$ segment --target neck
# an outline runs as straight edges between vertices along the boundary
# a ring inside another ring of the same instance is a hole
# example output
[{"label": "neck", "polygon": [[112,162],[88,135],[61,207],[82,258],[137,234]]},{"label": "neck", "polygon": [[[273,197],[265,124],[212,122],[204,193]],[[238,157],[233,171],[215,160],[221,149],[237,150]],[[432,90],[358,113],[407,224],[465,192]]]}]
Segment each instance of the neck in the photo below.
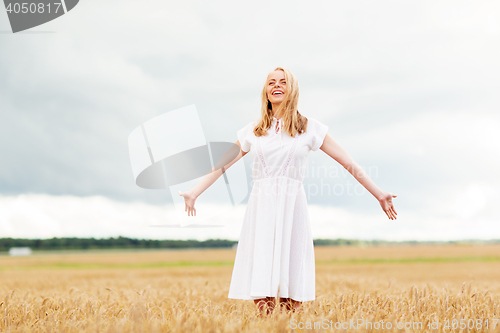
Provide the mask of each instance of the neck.
[{"label": "neck", "polygon": [[279,119],[281,118],[281,114],[278,115],[277,112],[279,111],[277,111],[281,103],[277,103],[279,104],[270,104],[272,105],[272,109],[273,115],[275,118]]}]

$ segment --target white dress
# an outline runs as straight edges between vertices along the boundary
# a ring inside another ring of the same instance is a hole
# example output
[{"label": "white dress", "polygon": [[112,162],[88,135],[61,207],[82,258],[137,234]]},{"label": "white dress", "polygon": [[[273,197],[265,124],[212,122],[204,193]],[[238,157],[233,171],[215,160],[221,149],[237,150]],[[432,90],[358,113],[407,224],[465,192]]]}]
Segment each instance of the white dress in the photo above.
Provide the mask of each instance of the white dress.
[{"label": "white dress", "polygon": [[[249,300],[277,296],[298,301],[311,301],[315,299],[315,263],[314,250],[305,190],[303,184],[303,180],[306,173],[306,163],[310,151],[317,151],[322,144],[329,128],[315,119],[309,117],[306,131],[293,137],[282,131],[282,120],[274,118],[267,136],[256,137],[252,131],[259,121],[251,122],[237,132],[242,151],[251,151],[252,165],[253,187],[249,197],[236,254],[228,298]],[[276,124],[280,132],[276,133]]]}]

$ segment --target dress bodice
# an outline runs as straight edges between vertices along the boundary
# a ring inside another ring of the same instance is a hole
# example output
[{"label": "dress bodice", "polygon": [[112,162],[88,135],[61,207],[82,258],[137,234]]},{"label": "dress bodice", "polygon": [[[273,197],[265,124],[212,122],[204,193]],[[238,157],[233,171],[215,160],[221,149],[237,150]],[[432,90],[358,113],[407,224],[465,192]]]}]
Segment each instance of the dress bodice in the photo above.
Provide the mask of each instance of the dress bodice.
[{"label": "dress bodice", "polygon": [[272,118],[272,125],[267,131],[267,135],[258,137],[252,132],[257,124],[257,121],[250,123],[238,132],[238,138],[240,142],[242,150],[246,151],[250,150],[252,158],[252,174],[254,182],[265,179],[284,177],[302,182],[305,176],[307,159],[311,150],[316,151],[322,144],[329,127],[312,118],[308,118],[308,124],[305,132],[301,134],[297,133],[294,137],[283,131],[283,124],[282,119]]},{"label": "dress bodice", "polygon": [[[255,149],[251,150],[253,162],[252,167],[252,175],[254,181],[268,178],[287,177],[302,182],[304,177],[307,159],[310,151],[303,144],[302,140],[304,136],[297,133],[295,137],[291,137],[288,133],[283,133],[281,119],[273,118],[272,126],[268,130],[268,134],[265,136],[256,137],[255,144]],[[275,130],[278,126],[278,131]]]}]

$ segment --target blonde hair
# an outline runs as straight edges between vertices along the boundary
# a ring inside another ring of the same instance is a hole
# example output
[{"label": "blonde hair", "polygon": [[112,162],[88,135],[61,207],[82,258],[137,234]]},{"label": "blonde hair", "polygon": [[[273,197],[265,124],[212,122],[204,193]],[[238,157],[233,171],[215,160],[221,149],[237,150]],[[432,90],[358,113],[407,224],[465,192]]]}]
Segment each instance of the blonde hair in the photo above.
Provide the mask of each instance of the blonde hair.
[{"label": "blonde hair", "polygon": [[[281,102],[276,114],[282,114],[283,124],[283,130],[294,138],[297,133],[303,134],[306,130],[308,121],[307,118],[300,114],[297,108],[299,96],[299,87],[297,78],[292,74],[290,70],[281,67],[277,67],[274,71],[280,70],[284,72],[286,84],[286,91],[283,102]],[[267,96],[267,88],[268,80],[266,79],[261,95],[262,104],[261,109],[261,119],[253,131],[256,136],[264,136],[268,134],[268,129],[271,127],[273,114],[272,110],[272,106]]]}]

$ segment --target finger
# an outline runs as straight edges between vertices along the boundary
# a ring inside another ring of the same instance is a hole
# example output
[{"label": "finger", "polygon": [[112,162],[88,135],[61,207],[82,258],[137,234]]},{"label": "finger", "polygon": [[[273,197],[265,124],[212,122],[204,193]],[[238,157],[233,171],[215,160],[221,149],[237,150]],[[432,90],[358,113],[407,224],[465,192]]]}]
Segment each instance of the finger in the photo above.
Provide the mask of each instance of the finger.
[{"label": "finger", "polygon": [[397,215],[397,212],[396,212],[394,207],[391,207],[392,210],[395,215]]},{"label": "finger", "polygon": [[394,212],[393,207],[391,207],[390,212],[391,210],[391,215],[392,215],[395,220],[396,218],[396,216]]},{"label": "finger", "polygon": [[187,208],[188,208],[186,203],[185,206],[185,212],[187,212]]},{"label": "finger", "polygon": [[397,194],[394,194],[393,197],[397,197]]},{"label": "finger", "polygon": [[390,217],[387,211],[384,211],[388,217],[390,220]]},{"label": "finger", "polygon": [[181,197],[182,196],[181,191],[178,191],[178,193]]}]

